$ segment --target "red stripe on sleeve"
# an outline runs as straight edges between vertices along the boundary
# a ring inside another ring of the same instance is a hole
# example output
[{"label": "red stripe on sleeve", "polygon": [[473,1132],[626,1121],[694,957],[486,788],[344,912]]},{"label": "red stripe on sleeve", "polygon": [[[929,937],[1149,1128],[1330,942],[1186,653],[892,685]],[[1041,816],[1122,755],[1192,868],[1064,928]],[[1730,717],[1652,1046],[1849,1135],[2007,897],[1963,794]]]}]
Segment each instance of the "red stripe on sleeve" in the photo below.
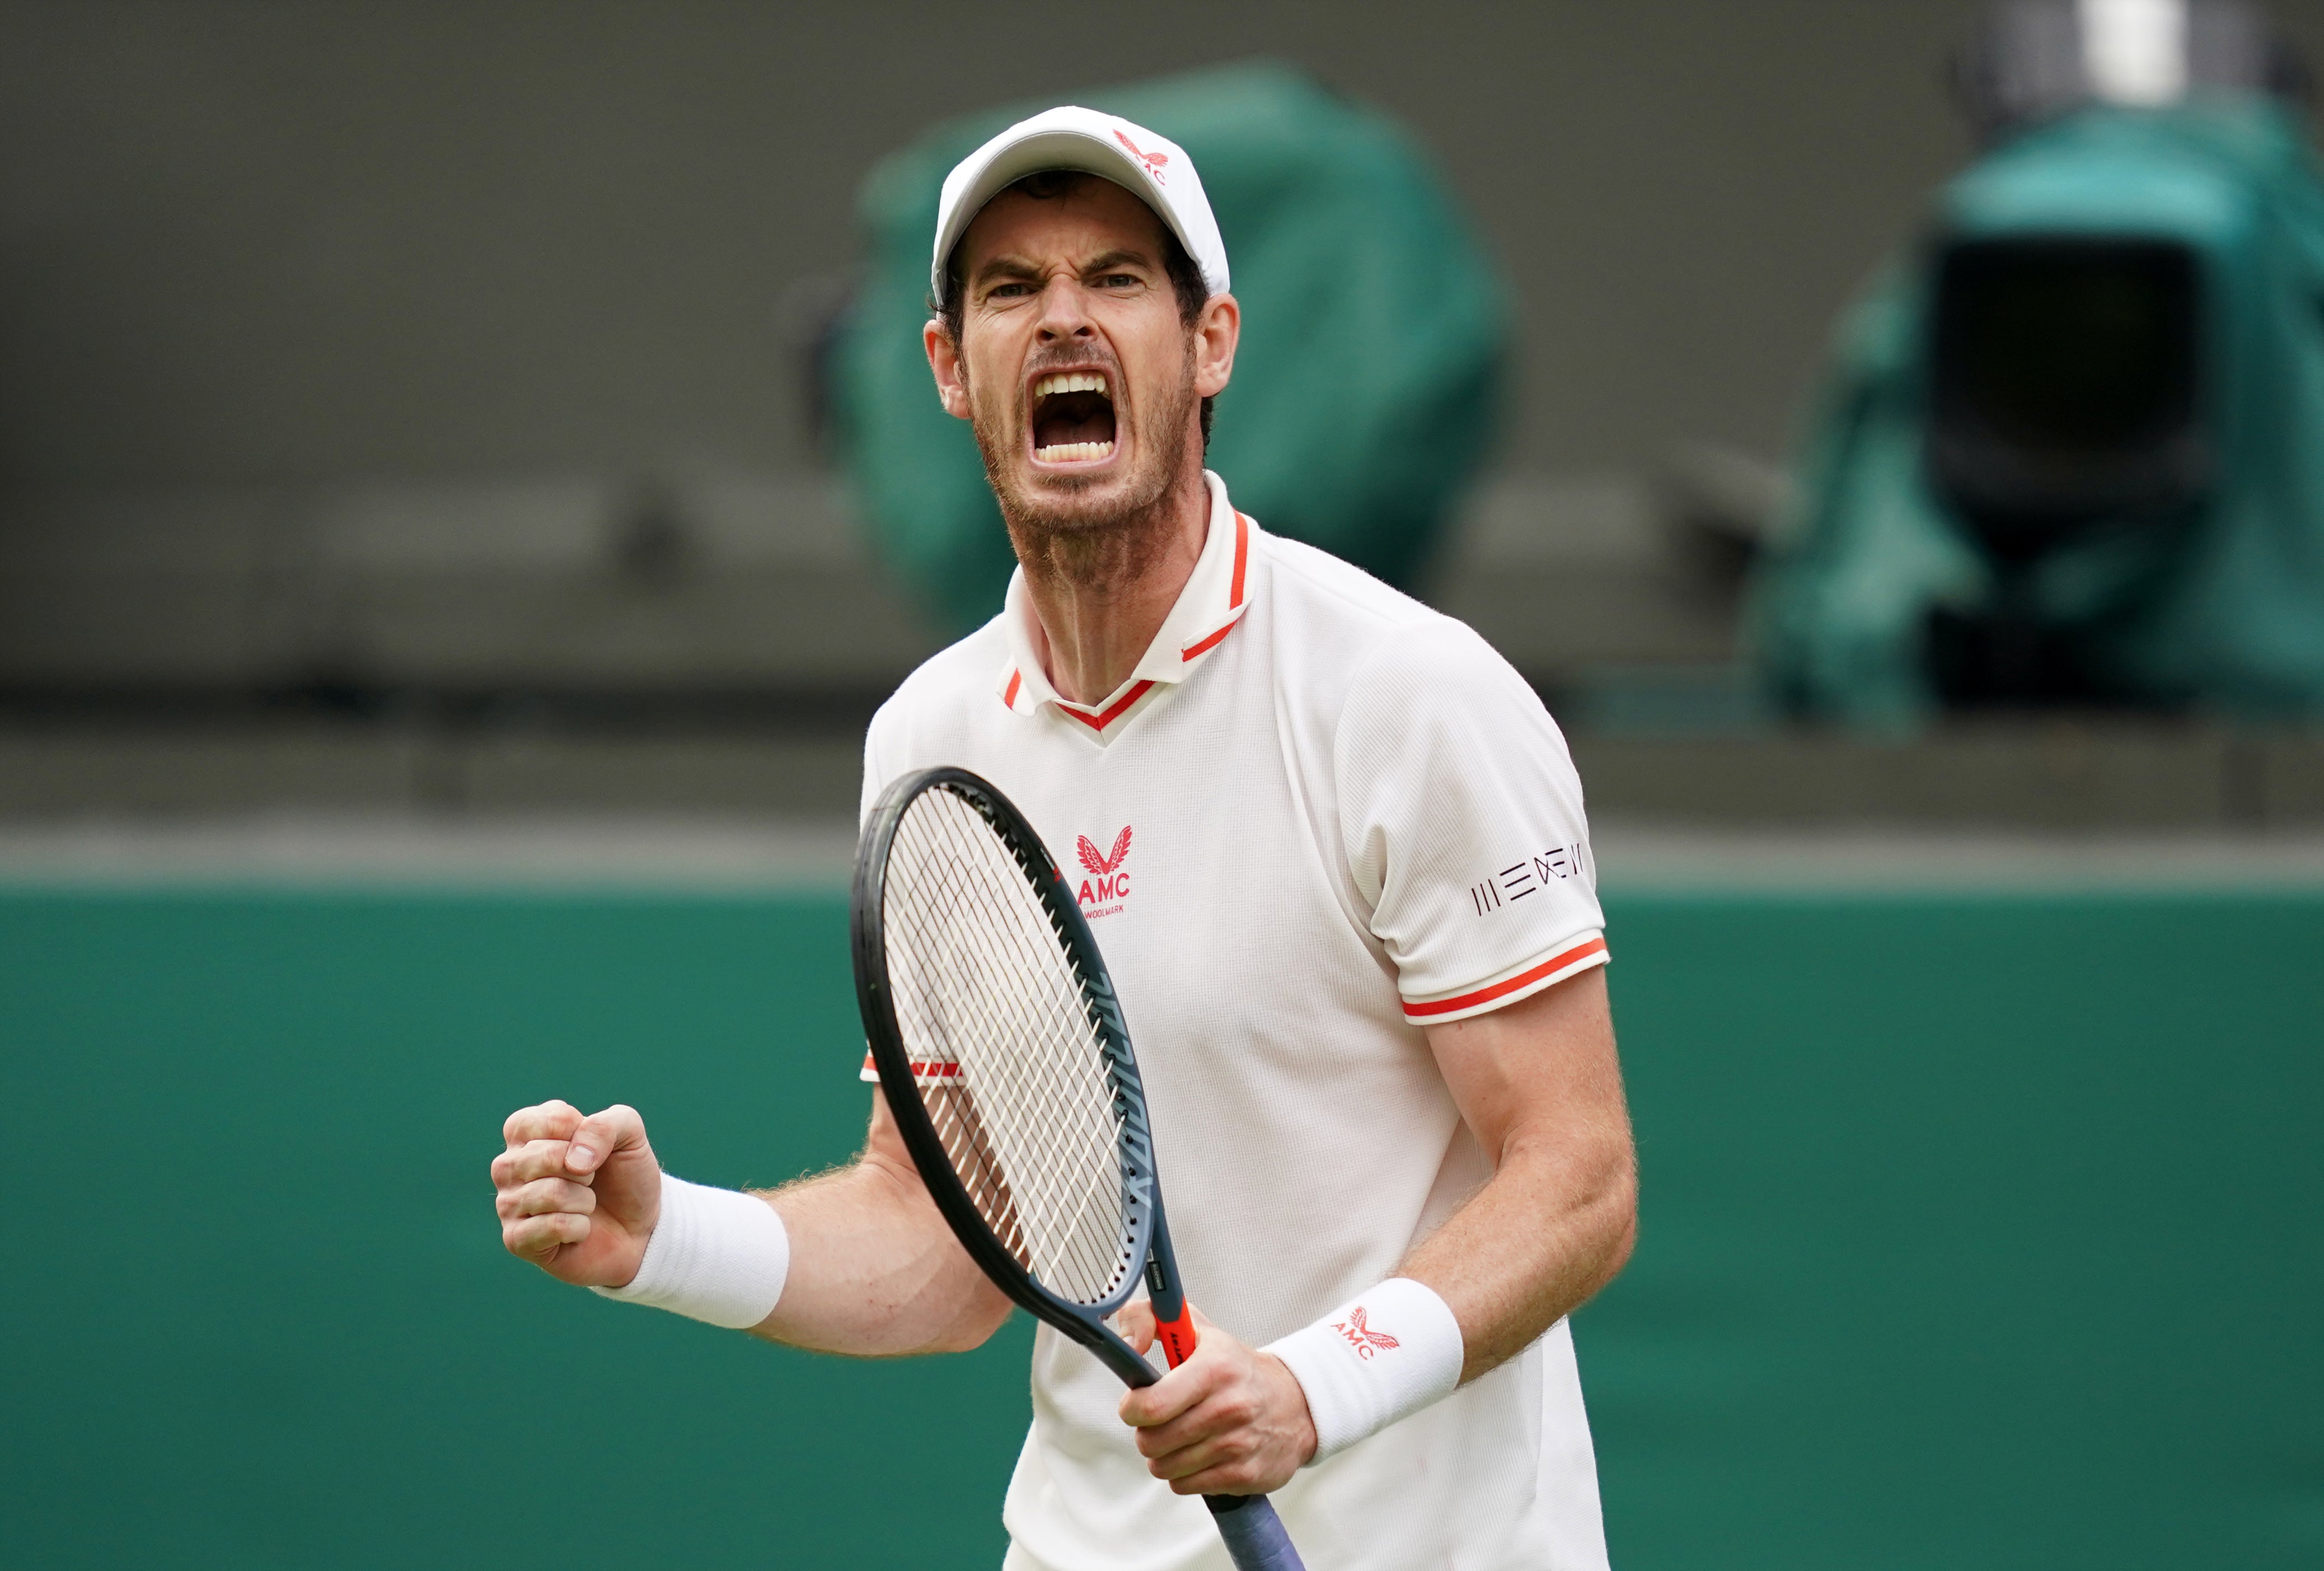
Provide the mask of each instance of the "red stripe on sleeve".
[{"label": "red stripe on sleeve", "polygon": [[[962,1073],[961,1067],[955,1062],[915,1061],[911,1065],[911,1072],[917,1078],[947,1078],[959,1077]],[[862,1063],[862,1070],[878,1073],[874,1056],[867,1051]]]},{"label": "red stripe on sleeve", "polygon": [[1451,998],[1421,1003],[1405,1003],[1402,1007],[1408,1019],[1420,1020],[1469,1009],[1499,999],[1592,956],[1605,953],[1607,946],[1601,937],[1582,943],[1512,977],[1476,991]]}]

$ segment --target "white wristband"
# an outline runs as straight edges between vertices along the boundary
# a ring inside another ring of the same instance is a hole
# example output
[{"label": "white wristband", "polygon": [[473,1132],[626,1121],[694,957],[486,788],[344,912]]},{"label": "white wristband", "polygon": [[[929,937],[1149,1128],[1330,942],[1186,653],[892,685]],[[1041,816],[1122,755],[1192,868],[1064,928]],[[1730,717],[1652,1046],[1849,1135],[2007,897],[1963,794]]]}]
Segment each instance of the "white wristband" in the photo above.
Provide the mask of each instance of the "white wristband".
[{"label": "white wristband", "polygon": [[654,1307],[727,1328],[746,1329],[764,1319],[779,1299],[788,1274],[789,1250],[787,1230],[777,1210],[762,1199],[742,1192],[692,1184],[663,1172],[659,1215],[635,1278],[624,1287],[592,1289],[604,1297]]},{"label": "white wristband", "polygon": [[1297,1379],[1306,1397],[1318,1443],[1312,1465],[1452,1393],[1459,1384],[1465,1353],[1463,1337],[1454,1315],[1435,1292],[1412,1279],[1393,1278],[1263,1350],[1281,1358]]}]

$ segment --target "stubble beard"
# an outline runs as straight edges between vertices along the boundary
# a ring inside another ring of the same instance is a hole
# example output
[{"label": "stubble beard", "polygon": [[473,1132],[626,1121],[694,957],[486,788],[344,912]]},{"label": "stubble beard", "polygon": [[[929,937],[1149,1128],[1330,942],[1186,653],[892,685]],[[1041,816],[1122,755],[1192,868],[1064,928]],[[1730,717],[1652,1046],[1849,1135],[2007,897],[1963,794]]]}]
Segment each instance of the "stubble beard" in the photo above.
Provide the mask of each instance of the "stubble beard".
[{"label": "stubble beard", "polygon": [[1168,548],[1184,493],[1201,485],[1199,474],[1185,464],[1185,443],[1196,419],[1194,345],[1190,339],[1181,377],[1155,405],[1140,399],[1135,466],[1125,492],[1113,497],[1076,499],[1097,483],[1072,476],[1053,482],[1047,494],[1033,494],[1021,483],[1023,434],[972,399],[972,428],[1013,547],[1029,578],[1063,580],[1083,589],[1135,583]]}]

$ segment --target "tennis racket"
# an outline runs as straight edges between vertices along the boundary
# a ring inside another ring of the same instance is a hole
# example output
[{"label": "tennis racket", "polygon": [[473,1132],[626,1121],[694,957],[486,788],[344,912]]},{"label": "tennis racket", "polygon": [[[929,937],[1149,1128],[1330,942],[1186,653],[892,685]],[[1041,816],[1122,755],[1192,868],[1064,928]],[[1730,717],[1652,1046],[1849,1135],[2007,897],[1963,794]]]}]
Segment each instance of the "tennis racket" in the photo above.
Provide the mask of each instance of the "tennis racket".
[{"label": "tennis racket", "polygon": [[[1196,1342],[1166,1224],[1145,1096],[1119,1000],[1087,923],[1038,837],[1017,809],[991,784],[964,770],[940,767],[891,783],[873,807],[859,851],[853,890],[852,936],[859,1003],[872,1058],[901,1135],[936,1205],[973,1259],[1014,1302],[1093,1354],[1131,1388],[1155,1383],[1156,1372],[1105,1323],[1144,1280],[1171,1367],[1193,1354]],[[1239,1571],[1305,1571],[1266,1496],[1208,1496],[1205,1501]]]}]

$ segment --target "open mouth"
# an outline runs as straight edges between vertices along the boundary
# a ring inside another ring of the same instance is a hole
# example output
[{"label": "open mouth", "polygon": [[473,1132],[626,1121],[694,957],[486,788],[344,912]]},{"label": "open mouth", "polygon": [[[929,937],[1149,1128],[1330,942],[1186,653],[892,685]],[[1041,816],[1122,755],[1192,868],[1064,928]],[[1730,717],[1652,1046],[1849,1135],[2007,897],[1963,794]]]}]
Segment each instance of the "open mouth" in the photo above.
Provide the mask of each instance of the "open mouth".
[{"label": "open mouth", "polygon": [[1031,429],[1035,458],[1045,464],[1092,463],[1109,457],[1114,451],[1116,433],[1114,409],[1106,375],[1094,372],[1066,372],[1042,376],[1033,385]]}]

